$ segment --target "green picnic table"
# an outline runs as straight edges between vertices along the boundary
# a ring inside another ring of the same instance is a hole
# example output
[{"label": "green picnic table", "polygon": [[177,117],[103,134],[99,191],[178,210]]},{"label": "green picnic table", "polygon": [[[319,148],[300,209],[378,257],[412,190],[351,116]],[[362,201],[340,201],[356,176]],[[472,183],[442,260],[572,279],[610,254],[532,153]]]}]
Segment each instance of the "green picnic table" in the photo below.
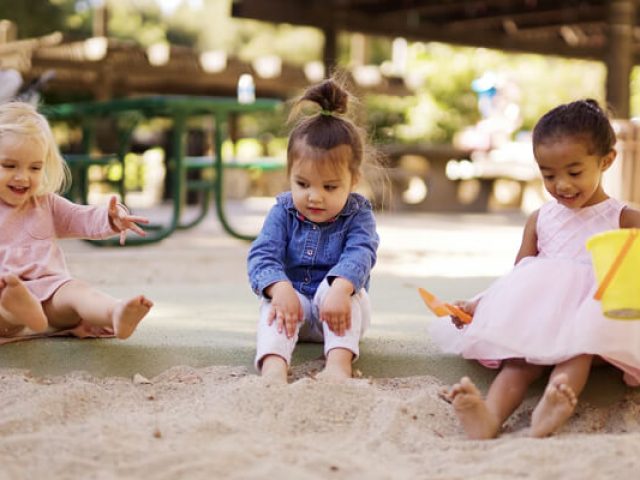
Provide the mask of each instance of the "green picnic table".
[{"label": "green picnic table", "polygon": [[[127,240],[128,245],[137,245],[160,241],[168,236],[177,229],[189,228],[197,224],[206,216],[212,194],[215,198],[215,207],[218,218],[225,231],[236,238],[250,240],[255,237],[237,231],[229,223],[224,206],[223,181],[225,168],[243,168],[269,170],[282,168],[282,164],[275,159],[265,158],[242,164],[222,162],[222,146],[225,136],[224,125],[239,115],[262,111],[273,112],[281,105],[281,101],[274,99],[257,99],[251,103],[240,103],[232,97],[168,96],[163,95],[125,98],[106,101],[67,103],[50,105],[43,108],[43,112],[50,121],[67,121],[79,123],[83,131],[81,152],[64,155],[72,172],[76,195],[83,201],[87,202],[88,186],[87,170],[92,165],[106,165],[118,161],[124,168],[124,157],[129,151],[134,129],[143,121],[154,118],[169,118],[173,124],[168,155],[171,169],[172,209],[171,219],[167,224],[151,226],[146,237],[132,237]],[[215,125],[213,137],[214,156],[189,157],[185,154],[187,122],[194,117],[211,117]],[[96,119],[113,118],[118,124],[118,152],[106,155],[96,155],[92,153],[94,149]],[[187,191],[199,191],[203,193],[200,203],[200,211],[196,218],[188,223],[180,223],[185,203]],[[212,180],[187,180],[187,171],[213,167],[214,175]],[[123,202],[126,196],[124,171],[116,185]],[[92,242],[99,245],[112,245],[117,243],[117,238]]]}]

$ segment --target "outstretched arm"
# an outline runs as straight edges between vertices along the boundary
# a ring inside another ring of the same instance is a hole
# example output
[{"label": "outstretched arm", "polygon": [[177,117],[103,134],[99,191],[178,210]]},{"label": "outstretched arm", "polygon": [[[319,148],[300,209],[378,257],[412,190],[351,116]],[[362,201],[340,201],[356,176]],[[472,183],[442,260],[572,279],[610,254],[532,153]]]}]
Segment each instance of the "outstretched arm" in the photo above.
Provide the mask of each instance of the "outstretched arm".
[{"label": "outstretched arm", "polygon": [[146,217],[130,215],[129,211],[121,204],[118,203],[116,197],[112,196],[109,201],[108,214],[109,222],[114,231],[119,232],[120,236],[120,244],[125,245],[126,235],[127,231],[130,230],[141,236],[145,236],[146,232],[136,223],[148,224],[150,222]]},{"label": "outstretched arm", "polygon": [[121,243],[123,243],[126,230],[132,230],[141,235],[146,234],[136,223],[148,223],[147,218],[130,215],[124,206],[117,203],[116,197],[111,197],[108,205],[83,205],[74,203],[56,194],[50,194],[42,197],[44,208],[49,208],[53,221],[55,232],[57,238],[73,238],[102,239],[110,237],[117,233],[121,233]]}]

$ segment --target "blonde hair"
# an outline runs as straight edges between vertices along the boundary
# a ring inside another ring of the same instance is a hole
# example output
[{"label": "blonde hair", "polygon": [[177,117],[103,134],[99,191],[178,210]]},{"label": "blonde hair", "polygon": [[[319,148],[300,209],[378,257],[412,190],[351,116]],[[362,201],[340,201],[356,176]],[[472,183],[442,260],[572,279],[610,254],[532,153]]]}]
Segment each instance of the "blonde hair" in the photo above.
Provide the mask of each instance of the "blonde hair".
[{"label": "blonde hair", "polygon": [[9,135],[18,136],[25,140],[38,142],[44,148],[43,169],[43,180],[36,194],[54,193],[63,192],[70,185],[71,179],[69,168],[60,153],[47,119],[32,105],[24,102],[13,101],[0,105],[0,138]]}]

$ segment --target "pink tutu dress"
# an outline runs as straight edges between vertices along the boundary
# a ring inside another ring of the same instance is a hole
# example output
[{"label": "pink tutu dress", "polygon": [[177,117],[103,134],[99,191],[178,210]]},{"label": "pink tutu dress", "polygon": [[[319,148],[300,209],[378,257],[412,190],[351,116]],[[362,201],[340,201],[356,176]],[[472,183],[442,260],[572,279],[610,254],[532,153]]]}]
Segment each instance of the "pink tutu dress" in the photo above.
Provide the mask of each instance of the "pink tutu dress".
[{"label": "pink tutu dress", "polygon": [[595,205],[576,210],[567,208],[554,201],[542,205],[537,220],[538,256],[524,258],[507,274],[497,280],[482,293],[472,323],[459,331],[446,319],[434,320],[430,332],[433,339],[445,352],[459,354],[468,359],[474,359],[491,368],[498,368],[502,360],[521,357],[531,364],[554,365],[581,354],[592,354],[600,356],[623,371],[625,383],[635,386],[640,385],[640,321],[614,320],[604,317],[599,303],[592,298],[597,287],[589,253],[584,244],[590,236],[603,231],[619,228],[620,215],[625,205],[614,199],[608,199]]}]

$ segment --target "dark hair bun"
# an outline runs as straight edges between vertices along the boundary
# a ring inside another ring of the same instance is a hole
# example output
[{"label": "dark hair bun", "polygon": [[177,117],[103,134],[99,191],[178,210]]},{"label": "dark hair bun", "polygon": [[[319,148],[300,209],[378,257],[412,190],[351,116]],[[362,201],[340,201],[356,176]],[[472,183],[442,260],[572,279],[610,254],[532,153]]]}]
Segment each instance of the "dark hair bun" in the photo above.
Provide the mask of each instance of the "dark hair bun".
[{"label": "dark hair bun", "polygon": [[349,98],[349,94],[332,79],[328,79],[320,83],[309,88],[300,100],[313,102],[319,105],[321,109],[330,112],[335,112],[339,114],[344,114],[347,110],[347,106]]}]

